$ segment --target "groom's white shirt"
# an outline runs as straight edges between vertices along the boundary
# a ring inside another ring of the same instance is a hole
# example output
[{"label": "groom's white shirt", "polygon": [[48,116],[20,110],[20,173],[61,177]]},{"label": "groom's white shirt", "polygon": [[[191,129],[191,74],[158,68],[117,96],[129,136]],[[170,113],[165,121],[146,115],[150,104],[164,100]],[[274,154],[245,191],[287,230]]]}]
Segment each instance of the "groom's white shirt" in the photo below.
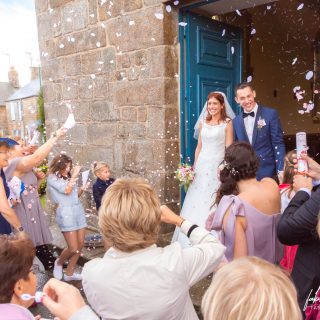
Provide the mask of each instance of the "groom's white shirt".
[{"label": "groom's white shirt", "polygon": [[[248,116],[245,118],[244,119],[244,123],[245,127],[250,143],[251,144],[252,144],[252,140],[254,127],[256,117],[258,108],[258,104],[256,103],[255,107],[250,111],[253,112],[254,112],[254,117]],[[246,112],[244,111],[244,113],[248,113]]]}]

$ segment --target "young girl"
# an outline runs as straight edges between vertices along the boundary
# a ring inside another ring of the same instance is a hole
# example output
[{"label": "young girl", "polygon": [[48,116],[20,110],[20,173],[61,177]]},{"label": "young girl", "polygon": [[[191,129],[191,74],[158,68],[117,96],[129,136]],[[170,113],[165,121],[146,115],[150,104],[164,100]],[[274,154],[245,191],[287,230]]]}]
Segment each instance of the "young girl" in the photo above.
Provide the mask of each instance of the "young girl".
[{"label": "young girl", "polygon": [[84,243],[85,229],[87,225],[84,210],[79,198],[84,190],[84,188],[78,190],[77,183],[78,176],[81,169],[81,166],[75,166],[72,171],[72,159],[66,155],[60,154],[55,157],[52,161],[49,168],[49,175],[47,181],[48,188],[52,199],[58,206],[56,213],[56,220],[58,225],[62,232],[68,246],[63,250],[59,258],[55,261],[53,273],[54,277],[58,279],[62,279],[63,272],[62,274],[63,263],[69,259],[68,266],[64,275],[64,281],[82,280],[81,274],[75,273],[74,269],[80,255]]},{"label": "young girl", "polygon": [[[295,174],[294,169],[294,156],[296,152],[293,150],[288,152],[284,160],[284,172],[282,182],[279,186],[280,190],[281,198],[281,214],[286,209],[289,203],[296,193],[293,189],[293,178]],[[298,244],[293,246],[284,246],[284,254],[283,258],[280,262],[281,266],[291,272],[293,267],[295,256],[298,248]]]},{"label": "young girl", "polygon": [[104,162],[94,162],[92,169],[93,174],[97,177],[96,181],[93,185],[93,195],[97,210],[99,210],[99,209],[101,205],[102,198],[106,190],[115,180],[112,178],[110,178],[110,170],[108,164]]}]

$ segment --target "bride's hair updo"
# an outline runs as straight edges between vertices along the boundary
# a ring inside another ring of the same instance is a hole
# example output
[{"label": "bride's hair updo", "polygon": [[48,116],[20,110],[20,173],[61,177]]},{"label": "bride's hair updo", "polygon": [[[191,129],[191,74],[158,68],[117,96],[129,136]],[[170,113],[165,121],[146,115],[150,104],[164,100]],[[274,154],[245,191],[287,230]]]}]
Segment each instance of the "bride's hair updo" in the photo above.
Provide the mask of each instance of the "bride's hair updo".
[{"label": "bride's hair updo", "polygon": [[[221,121],[226,121],[227,117],[226,111],[224,98],[223,95],[217,92],[210,92],[207,97],[207,107],[208,105],[209,100],[213,97],[219,101],[223,106],[222,110],[221,111]],[[212,120],[212,115],[209,114],[209,111],[206,118],[207,122],[208,121]]]},{"label": "bride's hair updo", "polygon": [[225,195],[235,195],[239,194],[237,183],[238,181],[243,180],[251,179],[256,177],[256,173],[259,165],[259,160],[256,155],[254,150],[251,145],[245,142],[235,142],[226,149],[224,160],[220,166],[220,178],[221,184],[217,192],[215,204],[218,205],[221,199]]}]

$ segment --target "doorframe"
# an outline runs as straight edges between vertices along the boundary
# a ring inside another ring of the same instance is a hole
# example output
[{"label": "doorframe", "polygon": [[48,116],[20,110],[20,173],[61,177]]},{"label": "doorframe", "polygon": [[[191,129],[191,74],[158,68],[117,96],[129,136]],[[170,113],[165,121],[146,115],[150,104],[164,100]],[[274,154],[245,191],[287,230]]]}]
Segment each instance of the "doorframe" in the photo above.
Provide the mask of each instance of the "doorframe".
[{"label": "doorframe", "polygon": [[[188,46],[187,39],[190,38],[186,36],[189,29],[179,25],[179,33],[180,55],[180,162],[188,162],[186,151],[187,149],[185,145],[186,141],[186,135],[187,133],[186,126],[181,124],[185,124],[188,119],[188,114],[187,101],[189,94],[188,89],[186,85],[186,80],[188,77],[188,73],[189,71],[186,62],[189,58],[189,53],[186,49]],[[185,13],[189,10],[211,3],[219,1],[220,0],[200,0],[185,6],[179,8],[179,22],[186,22],[186,17]]]}]

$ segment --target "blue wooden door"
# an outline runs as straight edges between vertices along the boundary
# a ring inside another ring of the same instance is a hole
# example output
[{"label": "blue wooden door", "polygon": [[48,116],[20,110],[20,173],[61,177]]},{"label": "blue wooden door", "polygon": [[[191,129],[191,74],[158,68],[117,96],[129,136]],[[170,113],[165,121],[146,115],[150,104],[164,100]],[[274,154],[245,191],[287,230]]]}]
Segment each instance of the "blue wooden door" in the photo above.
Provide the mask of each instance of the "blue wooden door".
[{"label": "blue wooden door", "polygon": [[180,38],[182,63],[181,67],[184,81],[180,84],[184,87],[182,88],[183,96],[181,100],[181,151],[183,160],[189,159],[192,164],[194,160],[194,152],[198,141],[193,138],[194,130],[194,126],[205,103],[208,93],[212,91],[221,91],[225,93],[230,104],[236,113],[239,113],[238,107],[234,100],[234,87],[241,81],[242,63],[242,29],[216,21],[209,18],[197,15],[186,11],[182,16],[182,20],[187,23],[181,31]]}]

